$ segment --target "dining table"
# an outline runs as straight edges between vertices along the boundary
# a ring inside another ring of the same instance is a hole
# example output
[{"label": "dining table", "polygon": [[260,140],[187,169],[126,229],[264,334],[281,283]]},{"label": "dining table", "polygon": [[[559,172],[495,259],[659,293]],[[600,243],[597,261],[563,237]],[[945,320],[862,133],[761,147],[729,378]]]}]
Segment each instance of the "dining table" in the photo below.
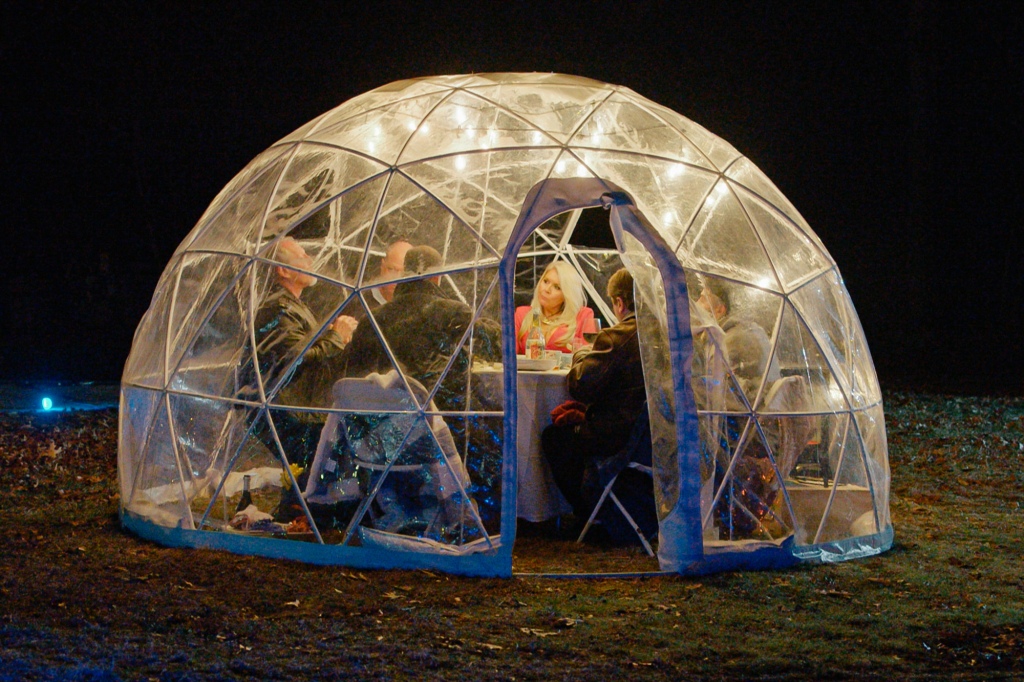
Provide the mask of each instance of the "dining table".
[{"label": "dining table", "polygon": [[[570,513],[572,509],[557,486],[541,447],[541,432],[552,422],[550,412],[557,406],[570,398],[564,382],[569,370],[556,368],[543,371],[517,370],[517,466],[518,472],[517,517],[530,522],[539,522]],[[473,367],[478,389],[493,395],[495,391],[501,391],[503,371],[501,364],[482,367]]]}]

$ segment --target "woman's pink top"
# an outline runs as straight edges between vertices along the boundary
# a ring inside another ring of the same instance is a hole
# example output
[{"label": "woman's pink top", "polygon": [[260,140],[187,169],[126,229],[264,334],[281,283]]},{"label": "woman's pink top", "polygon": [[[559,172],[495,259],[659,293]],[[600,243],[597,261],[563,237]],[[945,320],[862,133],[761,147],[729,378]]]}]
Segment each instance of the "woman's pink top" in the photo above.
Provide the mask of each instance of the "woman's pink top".
[{"label": "woman's pink top", "polygon": [[[582,307],[576,317],[575,339],[567,339],[568,326],[564,324],[557,326],[546,338],[546,349],[551,350],[557,350],[563,352],[570,352],[567,343],[571,340],[575,346],[583,343],[583,332],[597,332],[594,322],[594,311],[588,307]],[[526,333],[521,331],[523,322],[531,312],[531,306],[521,306],[516,308],[515,315],[515,328],[517,336],[517,354],[525,354]]]}]

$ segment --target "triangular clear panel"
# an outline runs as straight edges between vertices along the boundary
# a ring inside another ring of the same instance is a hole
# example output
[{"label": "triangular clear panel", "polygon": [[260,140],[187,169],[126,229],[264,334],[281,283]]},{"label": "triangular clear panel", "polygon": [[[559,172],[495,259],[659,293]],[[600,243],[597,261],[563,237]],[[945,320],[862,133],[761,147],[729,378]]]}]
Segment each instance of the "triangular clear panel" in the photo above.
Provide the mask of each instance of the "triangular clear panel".
[{"label": "triangular clear panel", "polygon": [[339,110],[339,117],[343,119],[336,122],[326,121],[323,127],[308,134],[307,141],[320,142],[352,151],[369,157],[379,163],[389,166],[395,165],[399,155],[414,134],[423,136],[421,121],[447,93],[435,93],[403,100],[382,108],[351,114],[348,109]]},{"label": "triangular clear panel", "polygon": [[817,246],[820,253],[827,255],[827,251],[820,240],[797,210],[753,162],[746,158],[740,158],[730,165],[725,172],[726,176],[747,188],[752,192],[758,195],[770,205],[787,217],[801,229]]},{"label": "triangular clear panel", "polygon": [[472,500],[489,535],[497,535],[500,531],[500,519],[502,492],[502,451],[504,439],[504,418],[500,416],[483,416],[477,415],[460,417],[444,416],[444,421],[448,425],[457,451],[462,459],[470,481],[466,490]]},{"label": "triangular clear panel", "polygon": [[[137,327],[131,351],[126,363],[122,379],[123,383],[162,389],[166,385],[165,364],[167,350],[168,320],[171,304],[171,297],[177,272],[177,263],[180,263],[180,257],[173,259],[175,267],[168,267],[158,284],[148,309]],[[143,339],[147,339],[147,343],[139,343]]]},{"label": "triangular clear panel", "polygon": [[813,241],[774,210],[741,187],[735,189],[756,229],[786,290],[790,289],[796,283],[831,267],[831,260],[821,253]]},{"label": "triangular clear panel", "polygon": [[746,411],[750,409],[740,396],[746,395],[752,407],[763,378],[772,381],[778,373],[771,363],[771,337],[782,301],[781,297],[759,289],[694,273],[688,273],[687,278],[694,352],[692,371],[692,380],[698,409],[713,411]]},{"label": "triangular clear panel", "polygon": [[[734,374],[729,367],[724,341],[720,328],[711,327],[700,330],[693,335],[693,361],[691,369],[691,382],[697,409],[702,412],[750,412],[760,383],[755,380],[750,382],[746,389],[740,387]],[[751,394],[744,402],[746,390],[750,390]]]},{"label": "triangular clear panel", "polygon": [[[530,84],[518,83],[476,88],[472,92],[484,97],[530,122],[539,130],[560,144],[564,144],[581,123],[611,92],[565,84],[559,87],[539,89]],[[538,135],[537,141],[530,140],[532,144],[548,144]]]},{"label": "triangular clear panel", "polygon": [[404,166],[402,170],[417,183],[429,189],[431,193],[485,240],[496,253],[500,255],[517,220],[524,200],[530,189],[545,176],[560,150],[520,149],[470,153],[435,158],[419,163]]},{"label": "triangular clear panel", "polygon": [[[310,258],[306,268],[322,280],[353,286],[357,283],[383,191],[387,184],[388,175],[381,175],[350,189],[292,228],[289,236],[297,241]],[[263,252],[269,257],[280,254],[280,247],[270,243]]]},{"label": "triangular clear panel", "polygon": [[[455,154],[535,144],[537,128],[521,118],[513,116],[487,101],[466,92],[456,92],[432,110],[422,123],[421,132],[410,139],[399,160],[400,165],[443,154]],[[540,143],[550,145],[552,140],[541,136]]]},{"label": "triangular clear panel", "polygon": [[802,402],[813,411],[820,412],[826,411],[841,412],[849,409],[843,390],[837,381],[825,356],[804,322],[790,304],[786,302],[780,323],[773,361],[778,367],[782,377],[800,377],[807,398]]},{"label": "triangular clear panel", "polygon": [[847,438],[841,458],[833,464],[837,467],[825,518],[816,537],[816,542],[828,542],[877,532],[871,492],[864,463],[864,459],[856,429],[850,428],[847,433]]},{"label": "triangular clear panel", "polygon": [[[707,166],[714,170],[722,170],[727,168],[741,156],[739,152],[727,142],[694,122],[668,108],[641,98],[646,108],[670,125],[678,129],[687,140],[705,156]],[[629,97],[639,97],[636,93],[622,89],[622,95]]]},{"label": "triangular clear panel", "polygon": [[763,289],[782,291],[779,282],[761,240],[752,227],[743,208],[724,181],[719,181],[704,200],[703,204],[685,234],[677,250],[677,254],[684,267],[725,277],[747,283]]},{"label": "triangular clear panel", "polygon": [[199,233],[188,247],[187,251],[208,251],[252,255],[260,248],[263,237],[265,221],[279,177],[287,168],[291,153],[278,159],[261,174],[255,177],[229,200]]},{"label": "triangular clear panel", "polygon": [[883,528],[891,525],[889,513],[890,481],[884,413],[881,404],[879,404],[855,413],[858,435],[861,441],[870,479],[871,488],[879,520]]},{"label": "triangular clear panel", "polygon": [[325,202],[348,189],[386,170],[386,166],[342,150],[316,145],[302,145],[291,158],[270,202],[270,210],[264,235],[264,239],[291,232],[292,237],[323,240],[329,232],[331,212],[325,208]]},{"label": "triangular clear panel", "polygon": [[[404,357],[404,347],[390,349],[381,339],[390,339],[400,344],[413,341],[402,337],[393,327],[401,325],[401,309],[397,311],[394,324],[391,318],[397,308],[393,306],[365,306],[371,299],[368,292],[361,292],[364,306],[370,309],[360,321],[343,356],[337,380],[332,390],[331,405],[333,409],[365,409],[366,391],[370,391],[374,396],[384,390],[375,388],[374,382],[384,381],[380,377],[387,377],[386,390],[381,394],[382,408],[391,403],[405,405],[404,409],[417,409],[429,392],[421,385],[416,387],[418,397],[414,399],[410,391],[415,387],[403,380],[403,375],[413,376],[409,367],[396,363],[395,357]],[[377,313],[385,308],[383,322],[378,321]]]},{"label": "triangular clear panel", "polygon": [[157,410],[163,408],[162,391],[133,388],[122,386],[119,415],[120,420],[118,451],[118,463],[121,500],[129,501],[132,496],[132,487],[136,480],[138,469],[147,457],[147,441]]},{"label": "triangular clear panel", "polygon": [[[729,471],[719,489],[718,501],[714,510],[719,528],[719,539],[726,540],[758,539],[763,540],[778,540],[792,533],[792,520],[784,502],[783,487],[769,454],[769,450],[758,429],[751,424],[740,452],[736,455]],[[739,425],[739,420],[728,420]]]},{"label": "triangular clear panel", "polygon": [[843,284],[836,271],[830,271],[791,294],[790,300],[814,332],[832,366],[836,368],[837,377],[855,408],[864,407],[882,400],[871,356],[866,343],[862,327]]},{"label": "triangular clear panel", "polygon": [[[440,254],[440,263],[416,274],[436,273],[477,266],[491,258],[496,259],[496,254],[487,249],[470,227],[437,199],[400,174],[396,174],[388,187],[372,239],[370,247],[372,252],[383,255],[388,245],[398,240],[404,240],[415,246],[429,246]],[[377,280],[385,282],[400,278],[403,273],[395,273]]]},{"label": "triangular clear panel", "polygon": [[637,206],[658,230],[668,244],[677,244],[701,205],[701,201],[718,179],[717,175],[682,163],[613,152],[584,150],[576,152],[598,176],[628,190],[637,202]]},{"label": "triangular clear panel", "polygon": [[[779,438],[777,464],[784,479],[795,519],[797,544],[813,544],[836,481],[836,472],[847,448],[854,446],[849,443],[850,419],[849,414],[833,414],[810,417],[797,417],[795,426],[789,426],[785,418],[761,418],[765,431]],[[804,429],[812,424],[805,448],[793,459],[787,452],[787,437],[792,441],[792,435],[784,433],[786,429]]]},{"label": "triangular clear panel", "polygon": [[145,459],[141,461],[130,498],[125,503],[125,508],[161,526],[191,528],[193,523],[187,499],[195,495],[196,491],[193,482],[182,478],[186,471],[175,452],[175,445],[168,423],[166,404],[162,399],[156,410],[145,448]]},{"label": "triangular clear panel", "polygon": [[[476,310],[469,303],[479,304],[496,271],[492,269],[479,271],[477,289],[456,292],[467,298],[466,304],[448,293],[454,290],[446,276],[440,287],[429,279],[400,283],[396,288],[393,302],[371,312],[374,322],[395,360],[395,364],[425,389],[425,394],[418,404],[424,405],[427,396],[433,394],[438,408],[443,411],[464,411],[468,371],[472,359],[463,344],[471,339],[483,359],[496,360],[495,352],[500,352],[501,326],[497,321],[481,322],[472,327],[482,338],[469,334]],[[359,328],[348,355],[357,369],[350,365],[349,373],[380,369],[387,359],[381,356],[384,349]]]},{"label": "triangular clear panel", "polygon": [[168,398],[174,425],[174,432],[178,442],[178,451],[186,470],[186,478],[196,483],[211,482],[211,470],[223,470],[225,465],[224,454],[245,434],[244,412],[226,402],[204,398],[170,394]]},{"label": "triangular clear panel", "polygon": [[[289,528],[288,524],[303,513],[294,493],[290,476],[285,471],[265,413],[253,413],[237,418],[238,438],[225,444],[222,463],[212,470],[206,493],[193,500],[192,509],[198,524],[201,520],[206,528],[284,537],[296,527]],[[247,431],[249,419],[257,419],[250,436]],[[308,534],[308,523],[298,525],[303,534]],[[297,464],[293,469],[295,477],[301,474]],[[246,442],[237,442],[247,436]]]},{"label": "triangular clear panel", "polygon": [[251,261],[240,257],[217,254],[191,253],[183,258],[174,294],[174,305],[168,325],[170,340],[169,363],[174,373],[170,385],[174,390],[221,396],[233,396],[234,387],[226,384],[228,376],[237,363],[238,353],[244,342],[246,288],[239,285],[245,276],[244,271]]},{"label": "triangular clear panel", "polygon": [[268,168],[281,162],[283,156],[289,154],[293,147],[275,145],[258,155],[223,188],[211,203],[188,236],[183,240],[176,253],[190,248],[194,248],[193,243],[197,236],[208,231],[208,223],[224,210],[226,206],[237,199],[236,195],[241,191],[249,191],[247,188],[254,179],[266,172]]},{"label": "triangular clear panel", "polygon": [[[719,419],[717,415],[699,415],[700,420],[702,456],[702,467],[712,467],[714,474],[714,494],[717,496],[722,486],[729,468],[737,453],[741,438],[750,420],[748,416],[723,416]],[[714,439],[702,437],[706,434],[714,434]]]},{"label": "triangular clear panel", "polygon": [[[235,267],[244,265],[243,258],[231,262],[226,261],[220,272],[222,276],[212,281],[204,295],[198,290],[179,293],[178,299],[184,307],[191,301],[187,296],[198,296],[198,305],[192,311],[182,309],[181,331],[174,350],[176,360],[168,387],[179,392],[246,400],[259,400],[259,394],[251,361],[251,347],[248,343],[250,324],[249,311],[252,292],[260,294],[265,287],[266,273],[262,282],[253,282],[254,274],[261,266],[252,264],[238,277],[226,277]],[[201,259],[192,263],[196,267],[200,267]]]},{"label": "triangular clear panel", "polygon": [[[496,285],[497,269],[463,272],[462,279],[450,278],[459,301],[444,304],[442,315],[450,321],[442,327],[429,324],[431,354],[445,359],[446,367],[439,381],[431,385],[423,383],[432,395],[434,405],[442,411],[497,410],[504,400],[494,395],[490,379],[477,386],[478,374],[494,372],[500,375],[500,364],[502,357],[502,336],[499,297]],[[475,316],[471,324],[471,332],[467,334],[466,314],[471,312]],[[410,359],[405,365],[416,368],[419,364]],[[476,281],[470,280],[469,275],[473,275]]]},{"label": "triangular clear panel", "polygon": [[704,155],[675,129],[649,112],[646,107],[619,94],[614,94],[601,105],[584,123],[570,141],[571,146],[579,148],[591,147],[608,150],[621,150],[646,154],[685,163],[698,163]]},{"label": "triangular clear panel", "polygon": [[377,415],[349,415],[343,418],[346,425],[335,450],[346,466],[354,468],[356,479],[360,482],[361,512],[356,512],[362,524],[376,532],[456,545],[480,538],[483,534],[475,507],[467,496],[470,481],[461,458],[455,450],[450,432],[440,416],[391,414],[382,413]]}]

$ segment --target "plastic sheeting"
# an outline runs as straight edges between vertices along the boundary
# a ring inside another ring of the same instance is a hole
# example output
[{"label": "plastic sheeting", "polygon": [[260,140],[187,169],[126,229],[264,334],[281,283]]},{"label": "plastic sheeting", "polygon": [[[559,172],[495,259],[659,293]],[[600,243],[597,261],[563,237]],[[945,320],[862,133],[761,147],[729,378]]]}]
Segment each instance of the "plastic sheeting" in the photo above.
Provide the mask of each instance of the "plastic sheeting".
[{"label": "plastic sheeting", "polygon": [[[157,541],[364,567],[418,566],[479,575],[509,575],[516,517],[516,408],[513,316],[517,297],[551,258],[566,260],[580,273],[591,305],[608,323],[615,322],[603,290],[611,272],[624,264],[634,276],[652,432],[661,569],[694,572],[852,558],[886,550],[892,543],[887,452],[880,391],[862,329],[835,263],[806,222],[764,175],[727,143],[681,116],[621,87],[559,74],[483,74],[416,79],[390,84],[344,103],[269,147],[224,188],[174,254],[140,323],[122,379],[119,469],[124,524]],[[585,248],[572,238],[581,209],[608,209],[615,248]],[[431,247],[440,259],[423,271],[398,273],[383,266],[394,243]],[[250,502],[272,521],[241,533],[232,521],[241,502],[239,475],[255,471]],[[477,390],[473,366],[502,362],[504,394]],[[360,358],[353,359],[333,322],[340,315],[359,325]],[[380,303],[392,285],[408,311],[399,325]],[[387,376],[388,405],[369,399],[365,380]],[[294,302],[281,290],[286,281],[305,282]]]}]

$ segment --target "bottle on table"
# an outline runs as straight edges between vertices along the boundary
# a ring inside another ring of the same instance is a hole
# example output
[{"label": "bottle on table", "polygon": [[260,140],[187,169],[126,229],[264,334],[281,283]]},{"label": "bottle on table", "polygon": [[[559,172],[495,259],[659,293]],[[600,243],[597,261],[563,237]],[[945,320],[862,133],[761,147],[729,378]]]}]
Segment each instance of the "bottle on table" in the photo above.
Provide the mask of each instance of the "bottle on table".
[{"label": "bottle on table", "polygon": [[243,476],[243,489],[242,494],[236,509],[236,513],[245,510],[248,506],[252,505],[252,499],[250,490],[251,480],[251,476],[247,474]]},{"label": "bottle on table", "polygon": [[539,312],[534,311],[531,326],[526,339],[526,357],[529,359],[539,359],[543,358],[546,344],[544,334],[542,330]]}]

